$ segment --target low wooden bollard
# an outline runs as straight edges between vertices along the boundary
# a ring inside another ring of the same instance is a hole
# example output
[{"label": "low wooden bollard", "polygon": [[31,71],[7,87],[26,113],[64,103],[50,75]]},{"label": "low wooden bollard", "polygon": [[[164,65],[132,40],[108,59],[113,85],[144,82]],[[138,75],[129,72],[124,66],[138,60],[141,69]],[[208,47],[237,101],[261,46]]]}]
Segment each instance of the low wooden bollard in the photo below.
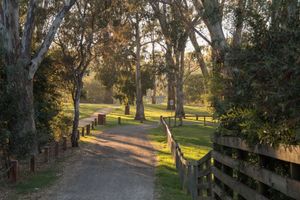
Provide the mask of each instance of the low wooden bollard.
[{"label": "low wooden bollard", "polygon": [[36,170],[36,156],[34,155],[32,155],[30,159],[30,172],[34,173]]},{"label": "low wooden bollard", "polygon": [[183,124],[183,117],[179,117],[179,126],[182,126]]},{"label": "low wooden bollard", "polygon": [[56,140],[55,145],[55,152],[54,155],[55,153],[55,158],[58,158],[59,152],[59,144]]},{"label": "low wooden bollard", "polygon": [[45,163],[48,163],[49,161],[50,151],[48,150],[50,150],[49,146],[45,146],[47,147],[44,147],[44,159]]},{"label": "low wooden bollard", "polygon": [[94,121],[92,121],[91,124],[91,129],[94,130],[95,130],[94,123]]},{"label": "low wooden bollard", "polygon": [[98,125],[105,125],[106,123],[106,115],[104,114],[98,114]]},{"label": "low wooden bollard", "polygon": [[18,180],[18,170],[19,166],[18,165],[18,161],[16,160],[11,160],[10,163],[10,168],[11,166],[9,173],[9,177],[11,182],[16,183]]},{"label": "low wooden bollard", "polygon": [[121,125],[121,117],[118,117],[118,125]]},{"label": "low wooden bollard", "polygon": [[86,136],[85,135],[85,129],[86,128],[82,127],[81,134],[82,137]]},{"label": "low wooden bollard", "polygon": [[200,120],[199,119],[199,117],[197,113],[196,115],[196,121]]},{"label": "low wooden bollard", "polygon": [[90,124],[89,124],[87,125],[86,126],[86,135],[90,135]]},{"label": "low wooden bollard", "polygon": [[204,126],[206,126],[206,116],[204,116]]},{"label": "low wooden bollard", "polygon": [[66,151],[67,149],[67,137],[65,136],[63,136],[62,140],[63,138],[63,150]]},{"label": "low wooden bollard", "polygon": [[94,125],[97,126],[98,125],[97,120],[97,118],[95,118],[94,121]]}]

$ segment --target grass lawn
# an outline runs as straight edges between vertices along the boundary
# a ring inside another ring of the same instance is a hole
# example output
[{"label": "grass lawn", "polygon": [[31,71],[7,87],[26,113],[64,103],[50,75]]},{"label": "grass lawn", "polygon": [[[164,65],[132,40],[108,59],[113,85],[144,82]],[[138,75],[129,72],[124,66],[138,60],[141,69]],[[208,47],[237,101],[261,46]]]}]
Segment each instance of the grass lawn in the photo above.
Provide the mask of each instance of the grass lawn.
[{"label": "grass lawn", "polygon": [[[87,104],[84,103],[80,104],[80,119],[89,117],[98,110],[104,108],[115,107],[115,105],[105,104]],[[64,113],[69,116],[73,116],[73,105],[70,103],[65,103],[64,106]]]}]

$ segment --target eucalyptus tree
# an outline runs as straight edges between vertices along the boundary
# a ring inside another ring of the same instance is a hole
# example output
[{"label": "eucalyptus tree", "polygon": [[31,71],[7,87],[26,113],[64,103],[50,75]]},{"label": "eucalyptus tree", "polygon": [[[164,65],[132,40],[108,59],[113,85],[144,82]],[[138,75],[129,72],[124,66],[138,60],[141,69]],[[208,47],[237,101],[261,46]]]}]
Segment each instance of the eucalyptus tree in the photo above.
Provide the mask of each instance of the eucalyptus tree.
[{"label": "eucalyptus tree", "polygon": [[77,146],[77,132],[79,123],[80,105],[80,101],[83,85],[83,79],[93,64],[97,56],[95,50],[96,46],[102,45],[103,29],[105,29],[107,24],[107,19],[102,14],[110,8],[110,4],[97,5],[95,0],[78,0],[72,10],[72,15],[66,18],[60,29],[56,43],[59,46],[62,53],[62,62],[65,68],[68,72],[71,85],[70,89],[71,91],[74,109],[74,115],[72,131],[72,146]]},{"label": "eucalyptus tree", "polygon": [[[14,108],[15,112],[10,128],[13,135],[11,141],[12,145],[19,143],[15,147],[16,149],[23,149],[20,151],[28,151],[29,148],[34,154],[37,150],[36,131],[34,116],[33,81],[35,74],[48,51],[57,31],[61,24],[64,18],[75,2],[75,0],[49,2],[45,0],[43,5],[44,7],[47,3],[60,6],[60,10],[51,17],[52,21],[49,26],[45,26],[45,34],[40,45],[33,52],[33,36],[35,32],[35,21],[38,9],[40,5],[37,0],[29,0],[27,5],[17,0],[3,0],[0,4],[0,29],[1,47],[4,51],[4,55],[3,59],[6,70],[7,84],[7,91],[12,100],[9,106]],[[19,14],[21,10],[25,12],[24,17]]]},{"label": "eucalyptus tree", "polygon": [[[171,70],[173,68],[175,78],[174,80],[176,88],[176,116],[184,116],[184,103],[183,84],[183,80],[185,64],[184,57],[185,59],[185,50],[188,37],[194,26],[198,23],[199,19],[199,15],[193,16],[190,12],[191,6],[186,3],[186,1],[179,1],[174,0],[161,3],[157,1],[150,1],[150,3],[160,24],[161,29],[164,36],[167,47],[166,56],[166,60]],[[190,23],[187,23],[183,20],[182,15],[189,15]]]}]

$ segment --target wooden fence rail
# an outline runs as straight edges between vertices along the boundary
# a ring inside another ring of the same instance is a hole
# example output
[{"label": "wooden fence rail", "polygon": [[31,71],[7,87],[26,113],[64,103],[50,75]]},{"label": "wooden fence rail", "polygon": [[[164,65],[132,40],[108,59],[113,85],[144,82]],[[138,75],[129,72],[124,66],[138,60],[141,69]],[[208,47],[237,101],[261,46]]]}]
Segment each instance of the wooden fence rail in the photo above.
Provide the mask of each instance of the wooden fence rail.
[{"label": "wooden fence rail", "polygon": [[250,200],[300,200],[300,146],[280,146],[275,148],[264,145],[248,146],[242,139],[235,137],[228,137],[215,136],[212,138],[213,146],[213,150],[196,162],[187,161],[178,144],[174,138],[167,123],[169,118],[165,118],[161,117],[161,122],[167,137],[167,141],[172,153],[183,189],[190,193],[193,200],[203,199]]},{"label": "wooden fence rail", "polygon": [[188,161],[184,156],[184,154],[181,149],[179,145],[174,138],[167,123],[165,118],[161,117],[161,122],[163,126],[165,132],[167,136],[167,143],[171,150],[171,153],[175,162],[176,168],[178,172],[182,188],[190,194],[191,194],[193,200],[204,199],[211,199],[212,191],[211,161],[211,153],[209,153],[197,162]]},{"label": "wooden fence rail", "polygon": [[212,155],[214,162],[212,169],[215,181],[213,192],[214,192],[217,199],[223,199],[223,195],[228,199],[235,199],[236,196],[240,199],[281,199],[285,200],[296,199],[300,199],[300,146],[280,146],[276,148],[264,145],[257,145],[250,148],[242,139],[235,137],[220,137],[216,136],[213,138],[214,148]]}]

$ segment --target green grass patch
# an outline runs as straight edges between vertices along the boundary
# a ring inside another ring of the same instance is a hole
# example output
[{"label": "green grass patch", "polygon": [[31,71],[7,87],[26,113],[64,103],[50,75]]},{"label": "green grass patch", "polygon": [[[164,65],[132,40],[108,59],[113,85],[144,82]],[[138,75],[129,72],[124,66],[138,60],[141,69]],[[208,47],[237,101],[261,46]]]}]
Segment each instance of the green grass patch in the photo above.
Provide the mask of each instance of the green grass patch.
[{"label": "green grass patch", "polygon": [[[152,129],[149,134],[151,141],[153,145],[157,151],[157,159],[158,161],[156,171],[156,190],[160,195],[159,199],[162,200],[181,200],[190,199],[192,198],[183,191],[180,185],[179,178],[175,165],[174,161],[171,154],[170,149],[167,145],[165,133],[163,132],[161,126],[160,128]],[[214,127],[203,126],[202,124],[197,124],[193,125],[185,125],[182,127],[177,127],[172,129],[172,133],[179,144],[186,158],[190,160],[198,160],[211,150],[212,145],[211,141],[211,137],[215,129]]]},{"label": "green grass patch", "polygon": [[201,124],[195,124],[193,125],[185,125],[181,127],[177,127],[172,129],[171,131],[179,144],[186,158],[190,160],[198,160],[201,158],[212,149],[212,145],[211,138],[215,130],[215,127],[208,126],[204,126]]},{"label": "green grass patch", "polygon": [[158,194],[160,200],[189,200],[192,198],[183,191],[180,185],[179,178],[168,146],[167,146],[165,134],[163,133],[161,128],[157,128],[150,131],[150,138],[154,147],[157,149],[157,165],[155,173],[156,175],[156,180],[155,189]]},{"label": "green grass patch", "polygon": [[[98,110],[105,108],[115,107],[115,105],[105,104],[87,104],[84,103],[80,104],[80,119],[89,117]],[[73,115],[74,109],[72,104],[70,103],[65,103],[64,106],[64,111],[65,115],[72,117]]]},{"label": "green grass patch", "polygon": [[59,177],[58,174],[59,170],[57,166],[56,167],[50,168],[46,170],[38,172],[35,174],[31,176],[20,182],[14,187],[16,192],[20,194],[23,194],[35,192],[40,189],[47,187],[54,183]]}]

